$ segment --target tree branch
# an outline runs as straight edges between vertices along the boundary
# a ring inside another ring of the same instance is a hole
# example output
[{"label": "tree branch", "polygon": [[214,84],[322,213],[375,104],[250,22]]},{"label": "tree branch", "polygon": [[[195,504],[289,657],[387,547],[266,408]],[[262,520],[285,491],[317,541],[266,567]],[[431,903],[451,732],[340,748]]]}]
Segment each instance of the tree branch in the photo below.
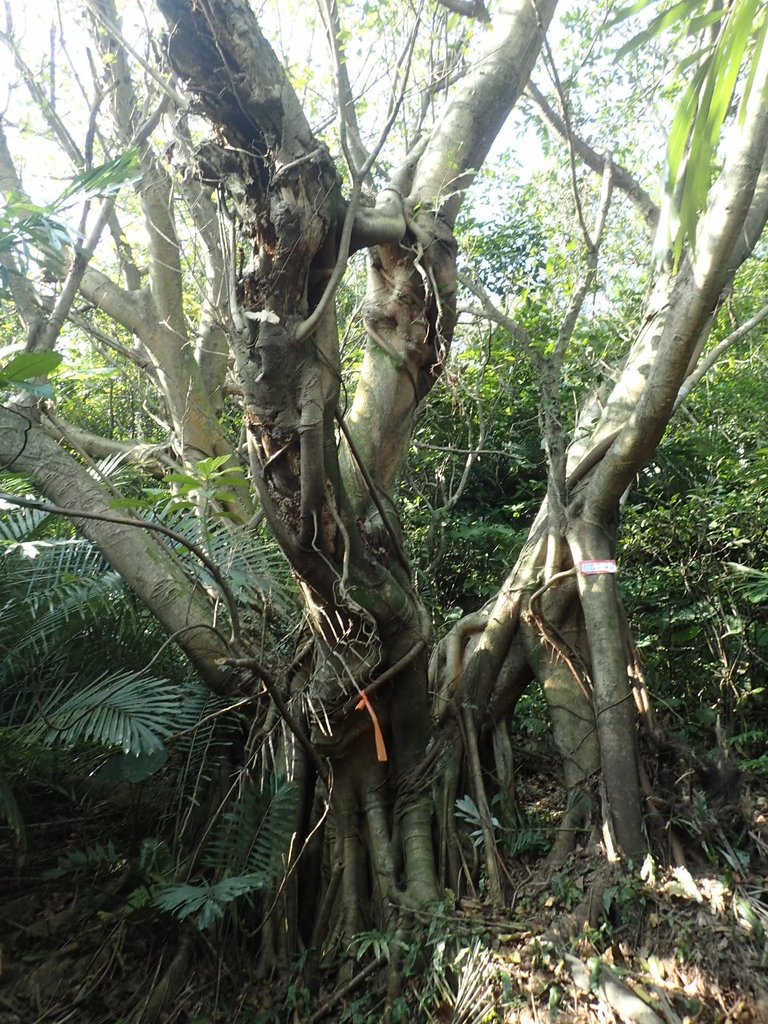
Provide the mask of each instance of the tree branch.
[{"label": "tree branch", "polygon": [[[529,356],[533,350],[531,338],[528,332],[499,309],[492,300],[488,293],[482,285],[465,274],[457,271],[457,280],[478,298],[482,306],[482,314],[495,323],[507,330],[514,340],[520,344]],[[468,310],[475,315],[479,315],[477,310]]]},{"label": "tree branch", "polygon": [[[0,255],[0,263],[8,271],[8,287],[21,321],[30,339],[41,327],[42,312],[39,301],[31,284],[20,270],[12,251]],[[0,193],[13,192],[23,195],[23,188],[7,144],[7,140],[0,118]]]},{"label": "tree branch", "polygon": [[491,18],[485,5],[482,0],[436,0],[440,5],[453,12],[466,17],[475,18],[480,21],[486,23],[490,22]]},{"label": "tree branch", "polygon": [[[592,170],[602,175],[609,157],[599,153],[584,140],[575,135],[550,105],[543,94],[533,82],[529,81],[526,92],[536,105],[546,123],[560,135],[572,148],[574,153]],[[656,230],[659,217],[659,208],[640,184],[626,169],[612,162],[613,181],[616,188],[624,192],[637,207],[652,231]]]},{"label": "tree branch", "polygon": [[[154,384],[157,385],[157,380],[150,359],[144,351],[139,338],[139,343],[133,348],[123,345],[105,331],[89,321],[86,316],[77,311],[70,311],[69,319],[72,324],[90,336],[99,344],[104,346],[128,361],[147,374]],[[93,307],[89,304],[84,307],[88,310]],[[80,294],[84,294],[82,288]],[[94,308],[99,308],[94,304]]]},{"label": "tree branch", "polygon": [[695,386],[699,383],[725,352],[739,342],[757,326],[768,317],[768,304],[766,304],[753,316],[719,343],[701,359],[694,370],[686,378],[679,390],[674,406],[675,412],[686,399]]},{"label": "tree branch", "polygon": [[153,81],[172,103],[177,110],[183,111],[188,109],[189,103],[182,93],[175,89],[169,80],[158,72],[157,68],[139,54],[124,37],[114,15],[114,6],[107,10],[106,5],[98,0],[86,0],[88,7],[97,19],[112,35],[122,48],[134,58],[148,77]]},{"label": "tree branch", "polygon": [[151,312],[148,293],[145,289],[137,292],[124,289],[96,268],[88,267],[82,277],[79,290],[85,298],[130,332],[140,337],[147,334],[151,320]]},{"label": "tree branch", "polygon": [[159,444],[151,444],[135,440],[122,441],[104,437],[64,421],[47,408],[42,414],[40,422],[43,429],[50,436],[93,459],[103,459],[121,455],[130,462],[141,467],[159,479],[170,471],[179,471],[179,464],[168,453],[167,447]]},{"label": "tree branch", "polygon": [[[189,576],[176,556],[153,535],[161,534],[190,550],[190,541],[157,524],[115,514],[111,506],[111,497],[73,457],[21,412],[0,406],[0,458],[3,468],[26,473],[50,502],[37,502],[46,511],[76,519],[80,532],[97,546],[107,561],[162,623],[170,634],[179,634],[179,641],[203,679],[217,692],[224,692],[226,681],[220,660],[232,653],[231,647],[222,641],[213,624],[213,611],[209,597],[202,586]],[[194,552],[216,582],[229,607],[236,613],[234,599],[226,581],[204,553],[198,549]],[[235,640],[238,632],[236,617],[232,626]],[[8,495],[3,499],[18,503],[16,496]]]},{"label": "tree branch", "polygon": [[[353,182],[353,188],[343,222],[335,266],[322,295],[306,321],[296,329],[296,340],[301,341],[313,333],[333,298],[344,274],[351,249],[351,242],[364,182],[371,170],[393,126],[404,97],[409,68],[417,35],[418,19],[404,47],[398,67],[403,63],[407,65],[399,95],[393,97],[386,120],[377,140],[361,167],[350,166]],[[390,190],[385,190],[386,203],[392,198]]]},{"label": "tree branch", "polygon": [[465,191],[482,165],[501,128],[525,87],[540,50],[544,34],[557,5],[557,0],[539,0],[537,6],[529,2],[512,4],[495,16],[493,29],[488,33],[478,33],[477,52],[469,54],[471,68],[453,92],[442,114],[435,124],[425,151],[418,163],[413,184],[413,199],[438,207],[447,223],[453,225]]},{"label": "tree branch", "polygon": [[[32,99],[39,109],[49,128],[75,169],[79,173],[90,167],[92,163],[93,136],[96,130],[96,115],[103,96],[101,92],[97,92],[96,98],[91,105],[90,122],[86,138],[85,153],[80,148],[67,127],[48,98],[38,79],[24,59],[14,37],[5,33],[0,33],[0,40],[6,43],[12,54],[15,63],[26,85]],[[130,288],[135,289],[139,287],[140,277],[134,261],[130,246],[125,239],[116,214],[112,210],[108,223],[115,247]]]},{"label": "tree branch", "polygon": [[694,255],[684,260],[677,275],[663,274],[649,302],[656,315],[647,317],[633,350],[633,358],[616,386],[593,439],[620,427],[620,433],[588,483],[585,499],[596,521],[608,521],[611,510],[653,450],[666,427],[698,341],[711,318],[722,292],[749,251],[748,240],[756,241],[768,215],[768,190],[764,187],[766,156],[768,148],[768,118],[763,89],[768,79],[768,50],[761,54],[746,115],[728,153],[721,173],[711,191],[707,209],[699,221]]},{"label": "tree branch", "polygon": [[44,349],[52,350],[55,346],[80,286],[90,260],[103,231],[114,209],[115,199],[114,195],[104,199],[94,225],[82,248],[76,248],[73,252],[70,266],[58,297],[44,327],[28,347],[32,351]]},{"label": "tree branch", "polygon": [[323,21],[329,48],[333,59],[339,123],[340,139],[345,158],[353,180],[357,177],[358,171],[368,160],[369,154],[361,139],[357,117],[354,97],[349,79],[347,61],[343,46],[337,0],[318,0],[318,4]]}]

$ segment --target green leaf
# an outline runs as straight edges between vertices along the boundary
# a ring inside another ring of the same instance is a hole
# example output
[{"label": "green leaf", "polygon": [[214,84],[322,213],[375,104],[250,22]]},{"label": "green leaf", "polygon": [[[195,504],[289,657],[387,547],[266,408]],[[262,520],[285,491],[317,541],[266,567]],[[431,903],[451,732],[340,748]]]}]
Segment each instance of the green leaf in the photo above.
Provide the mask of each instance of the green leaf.
[{"label": "green leaf", "polygon": [[266,884],[278,877],[283,870],[291,839],[293,835],[298,804],[298,790],[294,783],[277,776],[271,780],[268,790],[261,790],[255,784],[245,788],[240,797],[223,816],[221,825],[207,846],[204,863],[208,866],[236,874],[245,872],[263,878]]},{"label": "green leaf", "polygon": [[[674,25],[689,20],[697,9],[703,7],[703,0],[681,0],[667,10],[662,12],[655,17],[647,27],[636,35],[620,48],[616,55],[619,60],[628,53],[639,49],[651,40],[659,37]],[[610,28],[629,17],[637,11],[631,11],[613,20],[607,28]],[[643,3],[641,9],[649,4]]]},{"label": "green leaf", "polygon": [[735,578],[735,587],[741,591],[748,601],[754,604],[760,604],[768,602],[768,572],[730,561],[727,565],[729,571]]},{"label": "green leaf", "polygon": [[754,50],[744,87],[738,115],[739,123],[743,125],[746,114],[748,101],[753,87],[758,66],[760,61],[768,27],[768,13],[763,10],[755,40]]},{"label": "green leaf", "polygon": [[164,479],[166,482],[179,484],[181,486],[186,489],[197,487],[199,482],[191,475],[179,472],[173,472],[166,475]]},{"label": "green leaf", "polygon": [[699,93],[705,80],[707,70],[706,65],[698,68],[691,82],[686,90],[675,114],[668,138],[665,177],[665,184],[668,192],[676,182],[689,139],[695,115],[698,108]]},{"label": "green leaf", "polygon": [[110,839],[106,844],[97,843],[86,847],[81,850],[74,850],[58,858],[57,867],[49,870],[44,873],[43,877],[50,880],[82,873],[87,870],[94,872],[100,868],[113,865],[120,859],[113,843]]},{"label": "green leaf", "polygon": [[[676,111],[668,140],[665,179],[665,192],[655,250],[656,257],[664,258],[671,245],[674,269],[678,267],[685,239],[694,247],[699,218],[707,202],[717,149],[723,125],[731,107],[736,87],[745,65],[749,66],[739,116],[743,118],[765,36],[766,14],[762,0],[737,0],[717,10],[707,10],[703,0],[681,0],[654,16],[648,26],[618,50],[618,58],[677,26],[683,26],[688,34],[700,34],[715,25],[720,25],[716,43],[688,57],[678,69],[678,76],[694,62],[699,63]],[[621,10],[608,27],[612,27],[651,4],[637,3]]]},{"label": "green leaf", "polygon": [[[111,509],[116,510],[136,510],[142,508],[142,502],[138,499],[134,498],[123,497],[112,499],[109,504]],[[164,496],[166,492],[162,489],[158,489],[160,494]]]},{"label": "green leaf", "polygon": [[658,2],[658,0],[635,0],[635,2],[619,10],[611,21],[606,24],[605,30],[608,31],[648,7]]},{"label": "green leaf", "polygon": [[83,195],[87,197],[112,195],[124,185],[137,179],[141,172],[138,147],[131,147],[118,157],[105,163],[77,175],[56,203],[57,206],[75,195]]},{"label": "green leaf", "polygon": [[135,784],[142,782],[161,769],[168,760],[168,751],[162,747],[152,751],[141,751],[137,754],[125,753],[118,753],[111,756],[98,768],[91,775],[91,779],[95,784],[103,786],[114,787],[124,782]]},{"label": "green leaf", "polygon": [[195,925],[201,931],[206,929],[216,920],[223,916],[224,905],[233,901],[239,897],[265,888],[264,879],[259,876],[250,875],[229,876],[212,885],[206,881],[197,885],[187,884],[173,885],[159,891],[155,896],[154,903],[158,908],[172,913],[181,921],[196,913]]},{"label": "green leaf", "polygon": [[463,820],[470,824],[479,826],[481,823],[481,818],[479,810],[473,799],[468,795],[456,800],[455,804],[457,815]]},{"label": "green leaf", "polygon": [[195,469],[196,473],[202,477],[207,477],[212,475],[229,461],[230,457],[229,455],[214,457],[209,457],[201,460],[196,464]]},{"label": "green leaf", "polygon": [[61,362],[63,357],[58,353],[46,350],[37,352],[23,352],[11,358],[4,366],[0,367],[0,379],[12,383],[19,383],[31,380],[33,378],[50,374]]},{"label": "green leaf", "polygon": [[34,395],[50,399],[53,398],[53,389],[50,384],[45,383],[43,384],[32,383],[28,381],[18,381],[4,378],[0,373],[0,386],[7,386],[15,389],[22,390]]},{"label": "green leaf", "polygon": [[711,102],[706,123],[711,145],[716,143],[722,125],[731,103],[736,83],[748,41],[752,33],[754,20],[759,0],[741,0],[730,9],[729,16],[724,24],[712,61],[714,83]]},{"label": "green leaf", "polygon": [[[727,15],[727,10],[724,8],[704,12],[691,18],[686,28],[687,35],[698,36],[701,32],[722,20]],[[678,65],[677,71],[680,72],[680,66]]]},{"label": "green leaf", "polygon": [[131,673],[117,673],[110,676],[103,676],[68,696],[57,693],[50,698],[45,707],[45,726],[41,726],[43,742],[58,742],[68,746],[90,741],[110,747],[119,746],[127,755],[153,754],[163,749],[163,740],[180,724],[184,700],[183,686],[171,685],[162,679]]}]

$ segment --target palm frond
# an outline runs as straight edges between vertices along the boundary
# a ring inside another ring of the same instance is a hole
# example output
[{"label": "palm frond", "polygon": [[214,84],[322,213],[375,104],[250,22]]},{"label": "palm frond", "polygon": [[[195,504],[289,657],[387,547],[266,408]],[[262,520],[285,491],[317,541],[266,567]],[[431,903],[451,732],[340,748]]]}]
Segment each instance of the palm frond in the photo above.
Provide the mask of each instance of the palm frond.
[{"label": "palm frond", "polygon": [[738,590],[753,604],[762,604],[768,602],[768,572],[738,563],[731,562],[727,563],[729,572],[734,581],[734,587]]},{"label": "palm frond", "polygon": [[176,761],[179,766],[175,793],[169,813],[175,815],[177,823],[173,831],[181,838],[185,836],[187,825],[191,820],[189,811],[201,802],[220,769],[222,751],[236,735],[239,728],[239,721],[236,716],[223,714],[230,703],[202,688],[199,697],[192,697],[188,703],[190,715],[194,715],[193,721],[174,741],[174,750]]},{"label": "palm frond", "polygon": [[224,905],[239,897],[265,888],[263,880],[259,875],[227,876],[215,883],[202,882],[196,885],[190,884],[182,884],[169,886],[160,890],[156,895],[153,902],[158,908],[174,914],[181,921],[194,914],[196,927],[202,931],[224,915]]},{"label": "palm frond", "polygon": [[[107,655],[113,664],[134,663],[142,648],[149,650],[159,628],[91,543],[79,538],[56,538],[21,542],[13,551],[0,560],[0,691],[18,691],[18,678],[34,673],[36,691],[43,693],[50,684],[58,687],[61,676],[87,676],[90,663],[95,674],[99,672]],[[30,715],[35,712],[27,702]]]},{"label": "palm frond", "polygon": [[82,670],[90,657],[103,661],[104,651],[86,639],[86,635],[98,628],[114,645],[123,631],[130,628],[136,617],[132,610],[132,602],[118,575],[111,570],[80,576],[65,574],[54,566],[49,573],[41,573],[33,585],[25,578],[26,568],[21,566],[21,572],[4,574],[3,582],[7,598],[0,609],[0,672],[6,685],[13,685],[17,673],[38,664],[44,667],[38,674],[39,687],[50,673],[46,671],[57,661],[60,672],[62,659],[77,653],[78,668]]},{"label": "palm frond", "polygon": [[[195,509],[181,508],[171,503],[167,503],[146,517],[158,521],[206,550],[212,561],[223,570],[239,601],[245,604],[269,605],[280,614],[288,614],[297,604],[296,590],[287,561],[274,540],[267,535],[255,532],[244,525],[221,519],[205,523]],[[190,570],[208,585],[212,583],[205,570],[193,556],[186,552],[176,551]]]},{"label": "palm frond", "polygon": [[42,524],[46,522],[49,517],[48,513],[33,509],[17,507],[6,501],[0,501],[0,549],[13,550],[16,546],[32,540]]},{"label": "palm frond", "polygon": [[244,526],[224,524],[223,528],[216,531],[209,538],[210,552],[217,564],[225,568],[229,582],[239,599],[254,604],[271,606],[279,615],[288,615],[296,605],[296,590],[286,559],[275,542],[270,538],[255,534]]},{"label": "palm frond", "polygon": [[159,889],[153,902],[158,908],[174,914],[180,921],[193,916],[196,927],[202,931],[222,917],[226,905],[241,896],[269,889],[284,871],[294,830],[299,793],[295,784],[281,778],[275,778],[266,793],[251,785],[245,790],[229,811],[225,813],[219,828],[207,847],[203,865],[223,873],[215,884],[204,880],[195,884],[175,884]]},{"label": "palm frond", "polygon": [[280,777],[273,777],[266,792],[253,785],[247,787],[236,802],[223,816],[220,827],[209,842],[204,860],[205,865],[233,874],[245,873],[263,878],[266,886],[276,879],[284,869],[296,826],[296,815],[298,804],[298,789],[294,783]]},{"label": "palm frond", "polygon": [[109,747],[119,747],[126,753],[134,754],[151,753],[163,748],[163,739],[184,725],[186,715],[184,705],[188,688],[156,677],[127,672],[103,676],[83,687],[75,680],[64,693],[51,695],[43,709],[43,720],[38,726],[42,741],[70,746],[89,741]]}]

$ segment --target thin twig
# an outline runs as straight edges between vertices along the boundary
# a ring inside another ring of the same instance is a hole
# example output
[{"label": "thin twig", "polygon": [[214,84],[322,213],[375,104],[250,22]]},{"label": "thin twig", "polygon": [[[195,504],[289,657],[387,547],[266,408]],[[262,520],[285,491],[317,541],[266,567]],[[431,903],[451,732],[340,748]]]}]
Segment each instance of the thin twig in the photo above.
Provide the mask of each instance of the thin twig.
[{"label": "thin twig", "polygon": [[[532,352],[532,343],[530,334],[523,328],[504,313],[497,307],[484,287],[476,280],[457,270],[456,277],[458,281],[478,298],[482,305],[482,314],[492,321],[505,328],[515,340],[523,346],[528,355]],[[480,315],[478,310],[466,310],[475,315]]]},{"label": "thin twig", "polygon": [[315,1024],[322,1019],[346,996],[353,991],[365,980],[380,967],[384,966],[384,960],[376,960],[360,970],[347,982],[332,993],[321,1005],[309,1019],[309,1024]]},{"label": "thin twig", "polygon": [[247,658],[228,658],[222,659],[224,664],[251,670],[263,683],[283,720],[311,759],[325,785],[330,786],[330,777],[327,766],[320,756],[302,728],[295,720],[288,709],[276,682],[257,659]]},{"label": "thin twig", "polygon": [[342,32],[336,0],[318,0],[318,4],[325,28],[329,48],[333,57],[337,104],[338,108],[340,141],[347,165],[354,181],[358,167],[365,165],[369,155],[361,139],[355,108],[355,102],[348,74],[347,60],[341,40]]},{"label": "thin twig", "polygon": [[[418,640],[403,657],[370,682],[359,692],[367,698],[372,695],[383,686],[402,672],[417,656],[426,646],[426,640]],[[356,693],[348,701],[344,711],[349,710],[358,703],[359,697]]]},{"label": "thin twig", "polygon": [[337,421],[350,449],[352,455],[362,475],[370,496],[382,520],[382,524],[388,535],[400,563],[410,579],[411,569],[407,557],[397,536],[392,528],[379,496],[377,487],[368,470],[357,448],[341,412],[337,409]]},{"label": "thin twig", "polygon": [[494,908],[500,908],[503,904],[503,896],[498,864],[498,856],[489,806],[482,776],[474,717],[469,706],[464,706],[462,710],[464,730],[465,749],[469,763],[469,771],[475,794],[475,803],[479,814],[485,849],[486,865],[490,899]]}]

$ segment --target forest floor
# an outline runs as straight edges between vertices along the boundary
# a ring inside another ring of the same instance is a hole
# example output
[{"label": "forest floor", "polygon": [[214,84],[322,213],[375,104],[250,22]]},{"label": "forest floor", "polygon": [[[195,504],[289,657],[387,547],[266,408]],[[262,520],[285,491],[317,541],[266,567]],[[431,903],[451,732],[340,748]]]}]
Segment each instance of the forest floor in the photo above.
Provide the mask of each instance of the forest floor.
[{"label": "forest floor", "polygon": [[[12,848],[9,828],[0,829],[0,1024],[246,1024],[330,1021],[366,1024],[385,1019],[387,971],[401,971],[400,1020],[467,1024],[496,1021],[517,1024],[768,1024],[768,778],[742,779],[738,797],[740,828],[725,828],[713,810],[686,829],[687,867],[660,868],[647,861],[644,870],[623,876],[585,848],[556,870],[524,853],[504,863],[509,898],[503,910],[493,909],[480,894],[446,907],[419,932],[420,955],[387,967],[385,945],[370,932],[350,959],[343,987],[336,979],[311,998],[301,987],[253,980],[247,937],[229,924],[202,934],[147,905],[147,883],[138,877],[137,857],[119,851],[137,848],[141,830],[135,808],[84,807],[50,797],[39,801],[38,819],[28,821],[29,846],[23,857]],[[563,797],[552,784],[527,779],[525,798],[555,808]],[[101,869],[83,850],[105,851]],[[160,984],[168,997],[147,1009]]]}]

